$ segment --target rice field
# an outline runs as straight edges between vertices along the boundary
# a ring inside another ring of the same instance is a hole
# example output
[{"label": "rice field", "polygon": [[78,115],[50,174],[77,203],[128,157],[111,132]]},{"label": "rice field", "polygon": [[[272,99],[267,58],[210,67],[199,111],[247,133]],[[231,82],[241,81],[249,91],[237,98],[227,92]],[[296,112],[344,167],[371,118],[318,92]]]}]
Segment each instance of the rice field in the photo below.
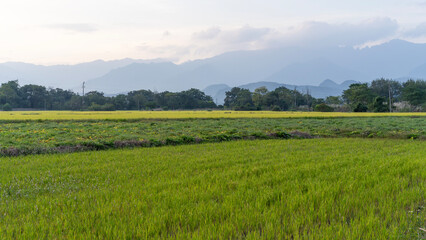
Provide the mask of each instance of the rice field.
[{"label": "rice field", "polygon": [[408,116],[426,116],[426,112],[414,113],[353,113],[333,112],[329,113],[317,112],[284,112],[262,111],[111,111],[107,112],[89,111],[19,111],[8,112],[0,111],[0,120],[73,120],[102,119],[177,119],[200,118],[321,118],[344,117],[371,117]]},{"label": "rice field", "polygon": [[141,146],[146,147],[213,142],[248,139],[306,138],[343,137],[416,139],[421,140],[426,140],[426,117],[359,117],[355,118],[259,118],[249,119],[245,118],[235,119],[163,119],[159,120],[147,119],[121,120],[61,120],[25,121],[4,121],[0,128],[0,155],[12,156],[16,155],[40,153],[68,152]]},{"label": "rice field", "polygon": [[426,201],[426,143],[421,141],[378,139],[310,139],[306,140],[262,140],[165,147],[49,155],[35,155],[11,158],[0,158],[0,238],[5,239],[275,239],[421,239],[425,236],[419,228],[426,225],[425,205]]},{"label": "rice field", "polygon": [[0,112],[0,239],[426,239],[426,215],[426,113],[327,113],[305,112],[162,111],[80,112],[52,111],[53,112]]}]

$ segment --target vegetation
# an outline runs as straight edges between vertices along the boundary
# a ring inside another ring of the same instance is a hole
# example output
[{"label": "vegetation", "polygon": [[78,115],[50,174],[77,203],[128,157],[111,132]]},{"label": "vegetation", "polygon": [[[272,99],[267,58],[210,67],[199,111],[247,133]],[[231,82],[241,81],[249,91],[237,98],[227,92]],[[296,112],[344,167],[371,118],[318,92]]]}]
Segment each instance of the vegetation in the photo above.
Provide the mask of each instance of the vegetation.
[{"label": "vegetation", "polygon": [[426,180],[425,143],[402,140],[317,139],[313,140],[266,141],[243,141],[221,144],[209,144],[148,149],[91,152],[65,155],[48,155],[1,159],[0,172],[0,233],[2,238],[43,239],[77,238],[82,239],[142,239],[153,238],[188,239],[292,239],[407,239],[421,237],[419,228],[425,224],[425,198]]},{"label": "vegetation", "polygon": [[317,99],[311,96],[308,88],[305,94],[295,89],[291,90],[281,86],[270,92],[264,87],[257,88],[254,92],[241,88],[235,87],[226,93],[224,106],[217,106],[211,97],[197,89],[191,89],[175,93],[166,91],[158,93],[147,90],[139,90],[107,98],[102,92],[93,91],[81,96],[69,90],[55,89],[31,84],[20,87],[18,81],[10,81],[1,85],[0,90],[0,106],[4,111],[9,111],[15,108],[53,110],[79,110],[102,111],[125,110],[141,110],[162,109],[167,110],[190,109],[205,109],[224,108],[234,110],[269,110],[278,111],[297,110],[308,111],[318,109],[319,111],[328,110],[346,111],[348,109],[341,106],[345,103],[349,105],[351,110],[355,112],[386,112],[393,111],[395,102],[405,101],[410,104],[410,111],[426,110],[426,82],[422,80],[409,80],[402,84],[394,80],[378,79],[369,84],[365,83],[352,84],[349,89],[345,90],[342,97],[336,96],[330,96],[325,99]]},{"label": "vegetation", "polygon": [[142,120],[111,120],[35,121],[24,121],[18,122],[3,121],[0,133],[0,155],[15,155],[41,153],[66,152],[89,150],[96,150],[127,147],[147,147],[186,144],[206,142],[216,142],[245,139],[307,138],[322,137],[351,137],[376,138],[426,139],[426,117],[363,117],[361,118],[296,118],[282,119],[278,118],[238,119],[200,119],[152,120],[148,119]]},{"label": "vegetation", "polygon": [[356,117],[422,117],[426,116],[426,113],[422,112],[365,113],[335,112],[303,112],[289,111],[285,112],[265,111],[116,111],[112,112],[98,111],[95,112],[91,111],[24,111],[2,112],[0,110],[0,121],[5,120],[15,122],[31,120],[37,120],[41,121],[46,120],[87,120],[91,119],[98,120],[117,120],[140,119],[195,119],[232,118],[317,118]]},{"label": "vegetation", "polygon": [[422,80],[409,80],[402,84],[396,81],[387,79],[378,79],[369,84],[366,83],[352,84],[349,89],[345,90],[343,94],[343,99],[352,107],[353,111],[358,112],[372,111],[377,112],[388,112],[393,110],[395,102],[406,101],[411,104],[412,108],[411,110],[415,109],[416,107],[422,109],[424,104],[425,105],[423,110],[426,110],[426,81]]},{"label": "vegetation", "polygon": [[101,111],[124,110],[137,110],[161,108],[166,109],[198,109],[215,108],[216,106],[211,97],[206,95],[198,89],[192,89],[176,93],[168,92],[155,93],[149,90],[141,90],[129,92],[128,94],[122,94],[112,97],[106,97],[103,93],[95,91],[88,92],[83,97],[69,90],[65,90],[57,88],[46,89],[45,87],[31,84],[20,87],[18,81],[10,81],[1,85],[0,90],[0,105],[2,105],[4,110],[12,108],[41,109],[48,110],[84,110]]}]

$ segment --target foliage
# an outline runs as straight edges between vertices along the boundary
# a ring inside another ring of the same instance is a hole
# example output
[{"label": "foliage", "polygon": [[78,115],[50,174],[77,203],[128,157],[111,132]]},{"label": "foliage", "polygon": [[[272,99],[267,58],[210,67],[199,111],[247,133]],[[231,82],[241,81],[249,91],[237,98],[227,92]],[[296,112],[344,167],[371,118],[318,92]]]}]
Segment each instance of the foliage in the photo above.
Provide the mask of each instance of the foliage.
[{"label": "foliage", "polygon": [[270,119],[266,118],[236,119],[215,119],[139,120],[118,120],[48,121],[29,121],[13,122],[3,121],[0,133],[0,155],[15,155],[39,153],[64,152],[107,149],[121,147],[146,147],[206,142],[215,142],[246,139],[272,139],[286,137],[291,137],[294,132],[304,133],[308,136],[317,137],[342,137],[422,139],[426,140],[426,116],[422,117],[373,117],[351,118],[281,118]]},{"label": "foliage", "polygon": [[129,92],[127,95],[122,94],[112,97],[105,97],[103,92],[93,91],[86,93],[84,97],[67,90],[57,89],[46,89],[45,87],[31,84],[20,87],[17,81],[11,81],[0,86],[0,104],[9,104],[15,108],[23,108],[53,110],[87,110],[100,111],[123,110],[138,110],[159,108],[176,109],[198,109],[215,108],[217,107],[210,96],[205,95],[203,92],[197,89],[191,89],[175,93],[168,92],[156,93],[149,90],[141,90]]},{"label": "foliage", "polygon": [[368,108],[364,103],[358,103],[354,109],[352,110],[355,112],[367,112]]},{"label": "foliage", "polygon": [[407,101],[411,104],[415,106],[419,106],[425,103],[426,103],[426,81],[420,80],[415,81],[413,80],[409,80],[403,84],[402,94],[402,98]]},{"label": "foliage", "polygon": [[5,111],[12,111],[12,106],[8,103],[7,103],[3,105],[2,110]]},{"label": "foliage", "polygon": [[224,105],[225,107],[236,110],[255,110],[255,107],[252,98],[252,93],[247,89],[246,89],[241,88],[235,87],[230,90],[230,91],[226,92],[226,95]]},{"label": "foliage", "polygon": [[356,112],[364,112],[368,110],[367,104],[368,105],[373,102],[371,101],[374,99],[374,95],[371,89],[369,88],[367,83],[361,84],[362,83],[358,83],[354,84],[351,84],[349,88],[343,92],[343,98],[347,103],[351,105],[355,113]]},{"label": "foliage", "polygon": [[5,239],[93,239],[294,239],[393,239],[417,237],[419,233],[415,219],[425,219],[425,210],[426,168],[424,143],[404,140],[317,139],[308,140],[264,141],[242,141],[229,143],[144,149],[92,152],[63,155],[29,156],[2,160],[0,167],[0,238]]},{"label": "foliage", "polygon": [[388,112],[389,110],[388,104],[385,102],[385,98],[381,96],[377,96],[374,101],[373,106],[374,113],[375,112]]},{"label": "foliage", "polygon": [[343,97],[337,96],[329,96],[325,99],[325,103],[328,104],[332,104],[339,105],[344,103],[343,99],[341,98]]},{"label": "foliage", "polygon": [[314,111],[321,112],[333,112],[334,110],[334,108],[324,103],[322,103],[317,105],[316,105],[314,109]]}]

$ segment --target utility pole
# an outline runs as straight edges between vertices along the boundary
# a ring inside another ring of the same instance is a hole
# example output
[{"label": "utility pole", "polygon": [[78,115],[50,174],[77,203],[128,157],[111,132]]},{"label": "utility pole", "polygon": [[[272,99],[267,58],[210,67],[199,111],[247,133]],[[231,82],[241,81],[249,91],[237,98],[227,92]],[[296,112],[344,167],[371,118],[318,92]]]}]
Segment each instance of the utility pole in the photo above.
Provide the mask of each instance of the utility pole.
[{"label": "utility pole", "polygon": [[308,111],[312,110],[310,108],[310,92],[308,86],[306,89],[306,97],[307,99]]},{"label": "utility pole", "polygon": [[294,89],[294,108],[296,111],[297,105],[297,92],[295,91],[297,91],[295,86]]},{"label": "utility pole", "polygon": [[391,87],[389,82],[389,89],[388,87],[389,93],[389,112],[392,112],[392,104],[391,91]]},{"label": "utility pole", "polygon": [[85,90],[85,82],[83,82],[82,87],[82,110],[84,106],[84,102]]}]

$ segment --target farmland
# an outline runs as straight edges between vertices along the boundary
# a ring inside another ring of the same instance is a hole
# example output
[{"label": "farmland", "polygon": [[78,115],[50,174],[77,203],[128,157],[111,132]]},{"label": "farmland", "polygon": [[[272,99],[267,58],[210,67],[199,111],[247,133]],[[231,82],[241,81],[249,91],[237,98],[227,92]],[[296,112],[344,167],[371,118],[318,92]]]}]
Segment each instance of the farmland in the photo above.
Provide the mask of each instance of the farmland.
[{"label": "farmland", "polygon": [[280,112],[241,112],[178,111],[170,112],[6,112],[0,113],[0,205],[0,238],[37,239],[107,239],[189,239],[420,239],[425,236],[420,228],[426,227],[426,141],[426,116],[421,113],[363,114]]},{"label": "farmland", "polygon": [[0,158],[0,233],[3,238],[100,238],[141,238],[256,239],[260,238],[329,239],[389,239],[393,238],[410,239],[418,237],[418,228],[425,225],[426,160],[426,150],[424,141],[373,139],[311,139],[307,140],[263,140],[167,147],[51,155]]},{"label": "farmland", "polygon": [[138,146],[154,146],[171,145],[206,142],[217,142],[244,139],[306,138],[325,137],[351,137],[374,138],[426,139],[426,117],[400,117],[356,117],[310,118],[278,118],[202,119],[167,119],[155,120],[151,119],[109,120],[71,120],[13,121],[3,120],[2,127],[0,131],[0,154],[5,155],[15,155],[37,153],[64,152],[87,150],[100,150],[105,149]]},{"label": "farmland", "polygon": [[0,111],[0,120],[11,120],[15,121],[20,120],[84,120],[117,119],[169,119],[208,118],[212,119],[221,118],[315,118],[350,117],[368,117],[413,116],[425,117],[426,113],[422,112],[414,113],[410,112],[404,113],[373,113],[337,112],[284,112],[262,111],[103,111],[32,111],[20,111],[6,112]]}]

